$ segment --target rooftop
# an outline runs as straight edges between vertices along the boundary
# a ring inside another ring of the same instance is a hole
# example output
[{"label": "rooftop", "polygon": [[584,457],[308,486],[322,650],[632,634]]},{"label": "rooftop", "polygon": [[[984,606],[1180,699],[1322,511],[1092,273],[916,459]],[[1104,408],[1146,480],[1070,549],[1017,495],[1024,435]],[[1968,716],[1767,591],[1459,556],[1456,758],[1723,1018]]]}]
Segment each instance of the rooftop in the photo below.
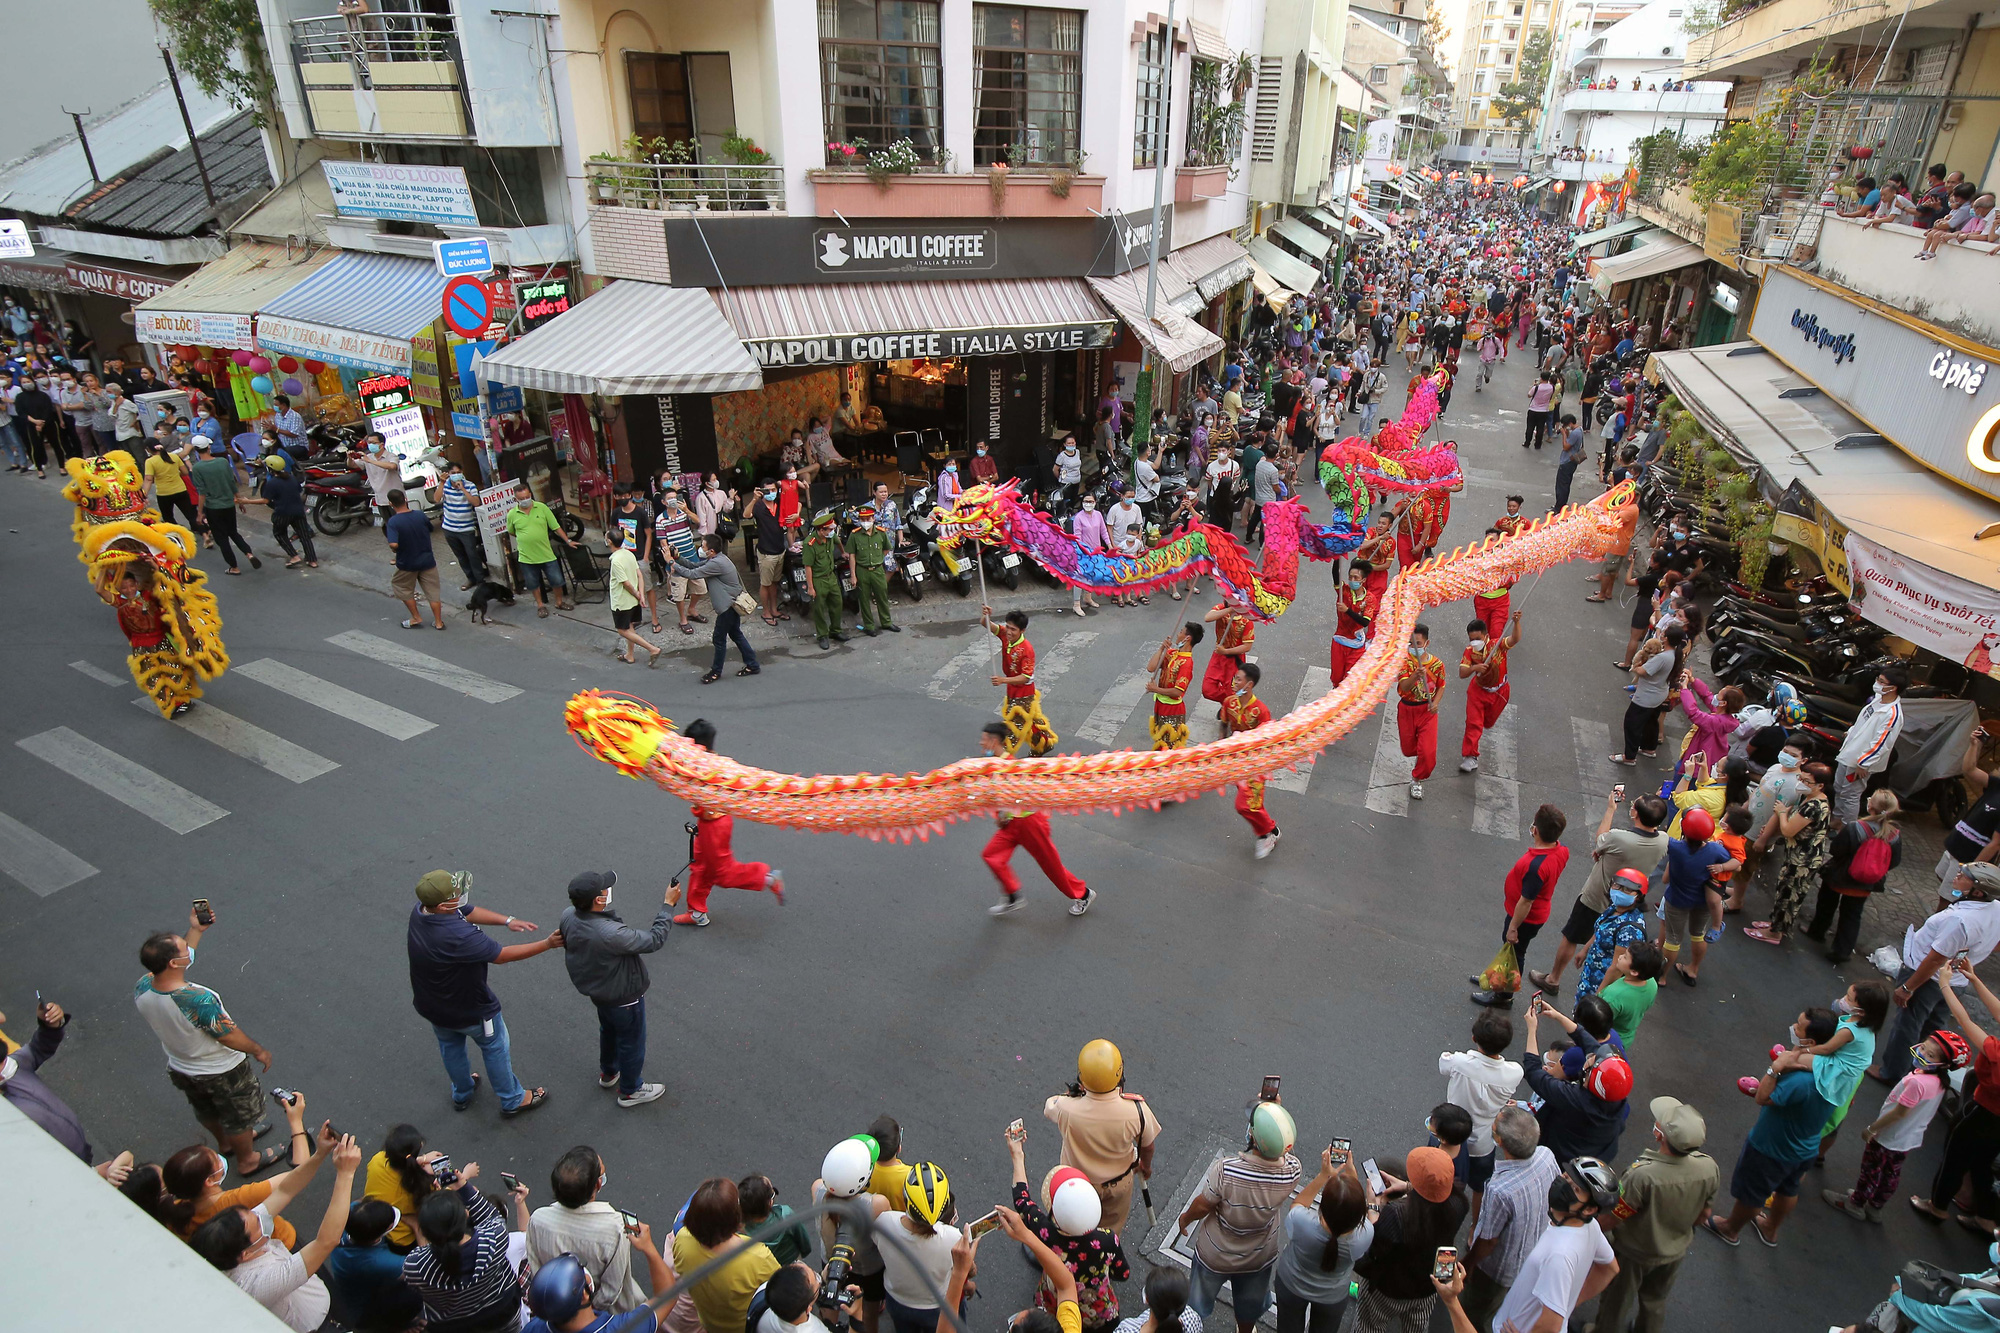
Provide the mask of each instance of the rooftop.
[{"label": "rooftop", "polygon": [[209,203],[194,152],[190,148],[168,149],[66,210],[68,218],[90,227],[163,236],[191,235],[212,221],[227,221],[233,214],[230,204],[267,190],[271,184],[263,144],[252,115],[246,112],[199,136],[204,162],[218,201],[214,207]]}]

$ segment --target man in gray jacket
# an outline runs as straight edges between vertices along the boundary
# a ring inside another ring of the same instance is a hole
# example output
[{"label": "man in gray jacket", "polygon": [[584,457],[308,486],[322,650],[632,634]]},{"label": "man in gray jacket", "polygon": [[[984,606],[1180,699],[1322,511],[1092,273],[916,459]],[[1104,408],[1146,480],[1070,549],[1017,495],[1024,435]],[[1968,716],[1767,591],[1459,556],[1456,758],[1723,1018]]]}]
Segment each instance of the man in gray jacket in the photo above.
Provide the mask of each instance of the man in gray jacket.
[{"label": "man in gray jacket", "polygon": [[646,1046],[644,996],[651,982],[642,955],[662,949],[672,925],[673,909],[683,893],[678,878],[670,881],[661,907],[647,931],[628,926],[611,910],[615,872],[583,872],[571,880],[567,891],[572,905],[562,916],[561,933],[568,971],[574,987],[596,1006],[600,1029],[600,1087],[618,1090],[618,1104],[629,1109],[658,1099],[665,1093],[663,1084],[641,1082]]}]

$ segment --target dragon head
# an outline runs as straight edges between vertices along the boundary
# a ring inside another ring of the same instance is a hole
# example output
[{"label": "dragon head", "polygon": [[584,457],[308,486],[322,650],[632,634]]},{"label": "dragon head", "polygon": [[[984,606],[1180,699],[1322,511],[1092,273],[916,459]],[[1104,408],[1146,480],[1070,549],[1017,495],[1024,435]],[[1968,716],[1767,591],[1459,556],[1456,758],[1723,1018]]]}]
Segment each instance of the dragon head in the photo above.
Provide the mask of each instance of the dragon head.
[{"label": "dragon head", "polygon": [[940,527],[942,539],[950,545],[966,539],[996,543],[1007,528],[1009,516],[1018,505],[1018,483],[1011,479],[998,485],[980,483],[961,491],[950,510],[940,506],[934,510],[933,517]]},{"label": "dragon head", "polygon": [[137,519],[148,508],[143,478],[126,453],[114,451],[110,454],[89,458],[71,458],[65,465],[72,482],[61,493],[77,506],[79,522],[91,524]]}]

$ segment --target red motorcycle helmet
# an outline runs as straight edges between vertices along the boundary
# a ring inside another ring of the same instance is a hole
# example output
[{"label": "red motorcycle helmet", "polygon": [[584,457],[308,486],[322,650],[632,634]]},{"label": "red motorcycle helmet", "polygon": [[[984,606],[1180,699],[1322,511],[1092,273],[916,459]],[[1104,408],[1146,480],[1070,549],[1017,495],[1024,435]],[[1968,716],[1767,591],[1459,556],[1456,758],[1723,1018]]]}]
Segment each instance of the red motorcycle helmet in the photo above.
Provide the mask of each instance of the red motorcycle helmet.
[{"label": "red motorcycle helmet", "polygon": [[1715,832],[1715,822],[1713,817],[1706,809],[1695,807],[1687,810],[1682,815],[1681,826],[1684,839],[1700,842],[1704,842],[1712,838]]}]

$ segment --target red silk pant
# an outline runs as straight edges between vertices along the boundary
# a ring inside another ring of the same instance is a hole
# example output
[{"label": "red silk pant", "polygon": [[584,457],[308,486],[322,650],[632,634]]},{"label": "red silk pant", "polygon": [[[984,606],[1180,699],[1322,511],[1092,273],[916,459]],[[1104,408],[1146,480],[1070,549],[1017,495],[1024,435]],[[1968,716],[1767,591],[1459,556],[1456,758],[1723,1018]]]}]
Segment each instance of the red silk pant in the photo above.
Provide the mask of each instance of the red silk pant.
[{"label": "red silk pant", "polygon": [[1397,725],[1402,754],[1416,760],[1411,780],[1421,782],[1429,777],[1435,769],[1437,745],[1437,716],[1427,704],[1415,704],[1399,701],[1397,712]]},{"label": "red silk pant", "polygon": [[1025,848],[1059,892],[1069,899],[1082,899],[1088,890],[1086,884],[1068,871],[1053,843],[1047,815],[1037,812],[1015,817],[1000,825],[984,848],[982,855],[1004,892],[1011,898],[1021,893],[1021,884],[1011,870],[1010,861],[1016,847]]},{"label": "red silk pant", "polygon": [[736,888],[751,892],[766,888],[771,868],[763,862],[741,863],[734,859],[732,850],[733,818],[725,815],[699,818],[686,905],[689,911],[705,911],[710,890],[715,887]]}]

